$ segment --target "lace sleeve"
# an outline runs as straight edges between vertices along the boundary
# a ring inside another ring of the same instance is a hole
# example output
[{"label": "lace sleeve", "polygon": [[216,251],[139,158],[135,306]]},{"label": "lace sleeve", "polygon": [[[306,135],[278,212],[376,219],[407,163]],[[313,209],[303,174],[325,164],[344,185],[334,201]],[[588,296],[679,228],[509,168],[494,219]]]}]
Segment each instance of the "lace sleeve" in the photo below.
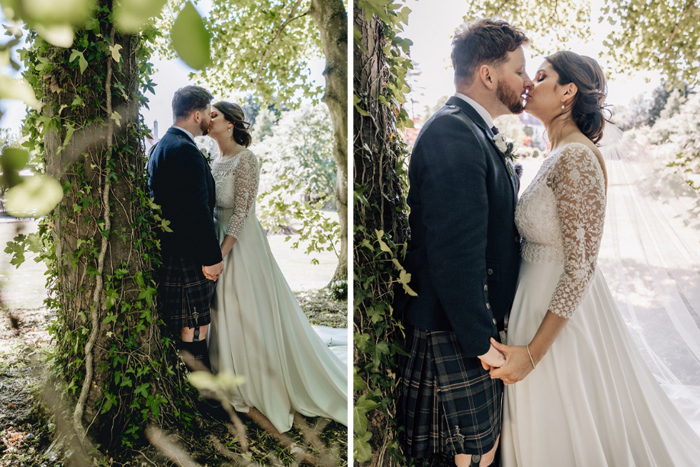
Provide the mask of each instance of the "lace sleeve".
[{"label": "lace sleeve", "polygon": [[234,195],[235,205],[234,212],[230,220],[226,233],[237,239],[240,235],[254,205],[257,194],[259,181],[257,157],[250,151],[245,150],[240,156],[235,168],[235,182]]},{"label": "lace sleeve", "polygon": [[563,272],[549,305],[549,311],[565,318],[571,318],[586,294],[594,274],[603,231],[605,211],[605,181],[601,166],[596,156],[589,148],[579,144],[566,147],[554,165],[548,183],[555,195],[562,233],[565,263]]}]

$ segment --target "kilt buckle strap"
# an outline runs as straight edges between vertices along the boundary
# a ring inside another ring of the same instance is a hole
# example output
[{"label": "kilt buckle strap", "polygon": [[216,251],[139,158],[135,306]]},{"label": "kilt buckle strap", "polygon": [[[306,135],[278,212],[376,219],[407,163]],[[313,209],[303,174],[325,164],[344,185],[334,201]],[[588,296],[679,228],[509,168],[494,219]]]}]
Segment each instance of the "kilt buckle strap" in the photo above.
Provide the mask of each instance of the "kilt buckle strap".
[{"label": "kilt buckle strap", "polygon": [[452,436],[454,437],[459,444],[461,449],[463,450],[464,448],[464,444],[465,436],[460,432],[459,425],[455,425],[455,428],[456,434]]},{"label": "kilt buckle strap", "polygon": [[200,331],[200,327],[198,324],[198,319],[199,315],[195,306],[192,316],[194,318],[196,327],[195,327],[194,331],[193,342],[197,342],[201,339],[199,339]]}]

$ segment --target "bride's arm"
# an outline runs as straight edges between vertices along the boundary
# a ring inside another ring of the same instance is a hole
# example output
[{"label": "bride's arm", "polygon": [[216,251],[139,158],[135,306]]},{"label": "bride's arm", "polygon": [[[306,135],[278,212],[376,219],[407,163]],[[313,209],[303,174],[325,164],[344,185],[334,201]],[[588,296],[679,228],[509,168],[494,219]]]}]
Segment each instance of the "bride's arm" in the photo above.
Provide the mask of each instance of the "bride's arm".
[{"label": "bride's arm", "polygon": [[[497,348],[506,354],[506,363],[502,369],[492,371],[492,377],[507,379],[512,383],[523,379],[546,354],[568,321],[578,308],[587,292],[594,275],[603,230],[605,207],[605,181],[602,169],[597,157],[592,151],[576,146],[569,146],[556,163],[548,183],[552,189],[556,199],[558,216],[561,224],[565,260],[564,270],[550,302],[546,315],[528,348],[523,346],[515,347],[496,345]],[[511,364],[509,369],[509,356]]]},{"label": "bride's arm", "polygon": [[256,198],[259,184],[257,159],[252,152],[246,150],[240,157],[236,171],[236,175],[234,192],[235,206],[234,212],[230,220],[225,237],[221,245],[222,256],[224,257],[229,253],[236,242],[242,231]]}]

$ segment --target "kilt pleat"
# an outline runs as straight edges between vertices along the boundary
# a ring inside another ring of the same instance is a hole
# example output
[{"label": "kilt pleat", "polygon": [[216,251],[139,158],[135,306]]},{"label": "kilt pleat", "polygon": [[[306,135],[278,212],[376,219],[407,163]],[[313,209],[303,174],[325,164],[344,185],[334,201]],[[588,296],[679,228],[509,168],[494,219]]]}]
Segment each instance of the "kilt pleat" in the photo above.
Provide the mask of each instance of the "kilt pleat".
[{"label": "kilt pleat", "polygon": [[180,329],[207,325],[211,323],[210,305],[215,283],[207,279],[203,274],[201,265],[196,265],[190,258],[176,257],[164,257],[158,287],[160,302],[160,313],[166,324],[179,334]]},{"label": "kilt pleat", "polygon": [[414,327],[407,330],[406,352],[410,354],[402,361],[402,378],[401,395],[405,432],[406,452],[409,456],[418,458],[439,452],[451,457],[458,454],[484,454],[492,449],[500,433],[503,387],[500,380],[492,380],[488,372],[483,369],[478,360],[463,355],[455,334],[451,331],[425,331]]}]

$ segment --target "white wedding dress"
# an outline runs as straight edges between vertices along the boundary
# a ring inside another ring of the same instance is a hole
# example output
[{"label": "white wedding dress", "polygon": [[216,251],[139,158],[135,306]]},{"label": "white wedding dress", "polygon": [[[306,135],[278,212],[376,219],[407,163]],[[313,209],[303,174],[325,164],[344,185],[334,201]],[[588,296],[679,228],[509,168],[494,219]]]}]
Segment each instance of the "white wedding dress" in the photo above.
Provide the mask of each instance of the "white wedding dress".
[{"label": "white wedding dress", "polygon": [[681,415],[646,366],[615,303],[602,274],[596,265],[604,224],[606,196],[604,174],[595,154],[583,144],[572,143],[551,152],[531,184],[522,195],[515,213],[516,224],[524,240],[517,290],[508,325],[507,345],[525,345],[531,342],[548,309],[569,320],[547,354],[524,380],[506,387],[502,433],[502,466],[509,467],[581,466],[640,467],[687,467],[700,465],[700,438]]},{"label": "white wedding dress", "polygon": [[245,382],[235,389],[232,403],[236,410],[246,412],[253,406],[267,416],[279,431],[284,432],[291,428],[295,411],[306,416],[324,416],[347,425],[347,365],[326,345],[312,328],[296,300],[273,256],[263,229],[255,215],[255,202],[259,181],[258,160],[247,148],[229,160],[216,159],[211,168],[216,184],[215,222],[220,243],[228,233],[238,240],[224,260],[224,271],[219,279],[212,303],[212,320],[209,349],[213,373],[227,371],[244,378]]}]

